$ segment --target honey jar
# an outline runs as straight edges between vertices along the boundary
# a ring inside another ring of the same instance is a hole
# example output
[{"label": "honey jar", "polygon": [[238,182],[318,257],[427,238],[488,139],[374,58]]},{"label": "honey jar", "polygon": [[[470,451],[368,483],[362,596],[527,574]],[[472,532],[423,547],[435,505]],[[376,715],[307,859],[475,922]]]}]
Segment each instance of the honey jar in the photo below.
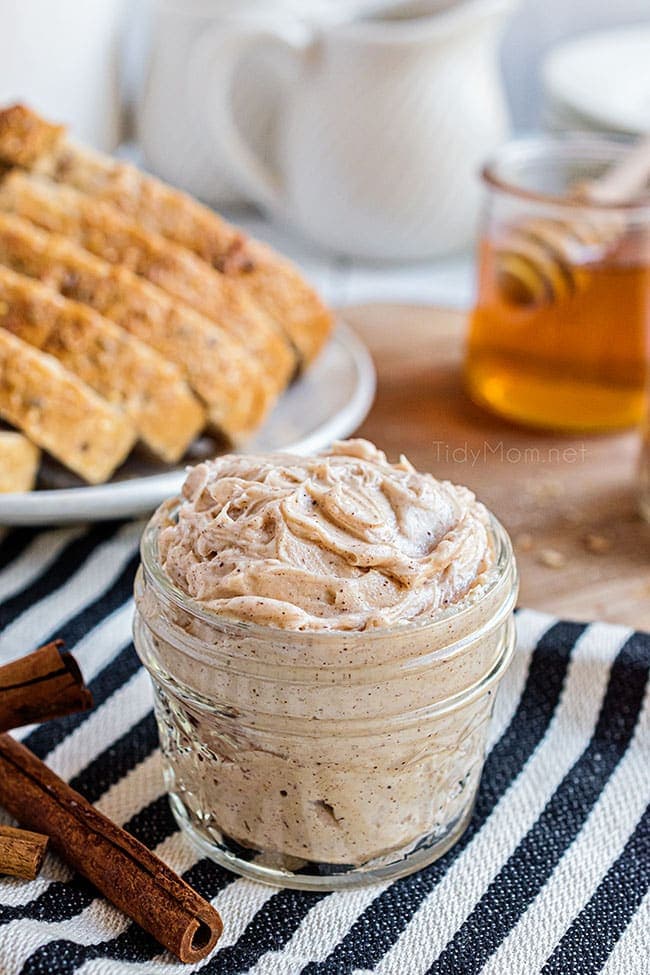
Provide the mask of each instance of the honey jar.
[{"label": "honey jar", "polygon": [[644,412],[650,306],[650,195],[623,205],[597,205],[582,198],[578,188],[608,170],[629,148],[624,140],[587,135],[519,140],[506,146],[483,170],[487,199],[479,245],[478,297],[470,324],[465,370],[467,388],[474,401],[509,419],[532,426],[557,430],[595,432],[628,427],[640,421]]}]

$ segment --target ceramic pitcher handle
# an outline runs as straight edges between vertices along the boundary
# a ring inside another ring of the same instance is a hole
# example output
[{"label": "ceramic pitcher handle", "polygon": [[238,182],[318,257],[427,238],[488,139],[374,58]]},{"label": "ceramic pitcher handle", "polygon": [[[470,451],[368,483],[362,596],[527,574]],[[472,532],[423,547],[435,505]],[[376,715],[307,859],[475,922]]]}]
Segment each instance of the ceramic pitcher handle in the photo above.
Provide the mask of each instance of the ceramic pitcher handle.
[{"label": "ceramic pitcher handle", "polygon": [[188,93],[192,107],[204,124],[219,156],[228,171],[228,178],[256,203],[276,211],[283,209],[284,199],[282,178],[253,151],[242,137],[233,109],[233,84],[237,69],[246,53],[259,44],[266,42],[283,48],[293,56],[300,56],[311,40],[311,35],[301,24],[290,22],[286,24],[271,23],[263,25],[241,20],[220,23],[204,32],[191,50],[188,68]]}]

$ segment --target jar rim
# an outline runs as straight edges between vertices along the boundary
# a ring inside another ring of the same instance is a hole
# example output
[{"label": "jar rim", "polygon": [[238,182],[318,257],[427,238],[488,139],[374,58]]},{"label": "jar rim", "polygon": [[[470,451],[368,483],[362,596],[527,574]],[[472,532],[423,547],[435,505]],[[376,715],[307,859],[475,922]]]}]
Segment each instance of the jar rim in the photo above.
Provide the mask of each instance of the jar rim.
[{"label": "jar rim", "polygon": [[632,138],[614,134],[602,135],[594,133],[569,132],[556,135],[546,135],[518,138],[505,143],[481,169],[481,179],[487,187],[512,197],[566,208],[572,210],[614,212],[620,211],[650,217],[650,200],[632,201],[621,203],[599,203],[529,188],[502,174],[504,166],[535,160],[544,154],[550,155],[555,161],[576,162],[614,162],[626,152],[634,142]]},{"label": "jar rim", "polygon": [[[457,603],[446,608],[438,615],[396,624],[368,629],[307,629],[297,630],[240,620],[205,607],[174,584],[164,571],[157,556],[157,538],[159,529],[155,514],[146,525],[140,542],[140,553],[143,569],[160,594],[171,601],[181,610],[209,625],[217,625],[227,631],[263,638],[290,638],[293,642],[312,641],[315,637],[326,642],[346,640],[351,643],[383,640],[389,635],[396,632],[403,636],[443,627],[462,620],[486,603],[514,564],[514,555],[511,541],[508,534],[498,519],[488,510],[492,540],[495,547],[495,561],[489,572],[492,576],[477,595],[471,590]],[[513,592],[507,611],[512,611],[517,591],[515,569]],[[176,509],[170,507],[170,515]],[[488,618],[486,625],[492,623]]]}]

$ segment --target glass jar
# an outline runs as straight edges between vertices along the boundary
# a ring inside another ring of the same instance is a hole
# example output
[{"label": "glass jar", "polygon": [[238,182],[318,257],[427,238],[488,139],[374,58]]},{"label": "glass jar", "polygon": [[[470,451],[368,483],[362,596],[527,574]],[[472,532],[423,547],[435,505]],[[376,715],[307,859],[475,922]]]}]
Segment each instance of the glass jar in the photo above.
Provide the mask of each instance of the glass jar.
[{"label": "glass jar", "polygon": [[629,146],[624,140],[587,135],[544,137],[519,140],[506,146],[482,171],[487,197],[479,249],[478,299],[471,319],[465,370],[467,390],[476,402],[512,420],[539,427],[559,430],[602,431],[631,426],[642,420],[647,362],[647,338],[650,321],[650,201],[622,206],[586,205],[579,197],[579,183],[595,178],[622,157]]},{"label": "glass jar", "polygon": [[435,619],[378,630],[299,632],[234,621],[208,611],[172,585],[158,563],[156,526],[151,522],[142,537],[142,563],[136,579],[135,646],[153,681],[166,784],[176,819],[202,853],[235,872],[262,882],[304,889],[334,890],[402,876],[433,862],[459,838],[469,821],[481,773],[495,692],[512,656],[517,576],[511,545],[503,528],[494,519],[491,530],[497,560],[481,585],[461,603]]}]

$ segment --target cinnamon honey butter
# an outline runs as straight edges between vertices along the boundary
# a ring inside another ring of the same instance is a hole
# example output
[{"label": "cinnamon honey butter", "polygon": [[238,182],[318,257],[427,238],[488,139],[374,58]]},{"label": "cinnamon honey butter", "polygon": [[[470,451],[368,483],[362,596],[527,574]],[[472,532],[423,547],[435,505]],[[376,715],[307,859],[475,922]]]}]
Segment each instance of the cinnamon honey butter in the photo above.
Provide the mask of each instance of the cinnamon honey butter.
[{"label": "cinnamon honey butter", "polygon": [[153,680],[166,783],[175,816],[202,851],[235,871],[270,883],[330,890],[402,875],[431,862],[456,840],[468,823],[483,764],[489,720],[497,687],[512,654],[516,572],[509,539],[499,524],[468,489],[417,471],[404,457],[394,464],[368,441],[352,439],[313,457],[286,455],[226,455],[189,470],[181,496],[162,504],[145,530],[136,589],[135,646]]}]

